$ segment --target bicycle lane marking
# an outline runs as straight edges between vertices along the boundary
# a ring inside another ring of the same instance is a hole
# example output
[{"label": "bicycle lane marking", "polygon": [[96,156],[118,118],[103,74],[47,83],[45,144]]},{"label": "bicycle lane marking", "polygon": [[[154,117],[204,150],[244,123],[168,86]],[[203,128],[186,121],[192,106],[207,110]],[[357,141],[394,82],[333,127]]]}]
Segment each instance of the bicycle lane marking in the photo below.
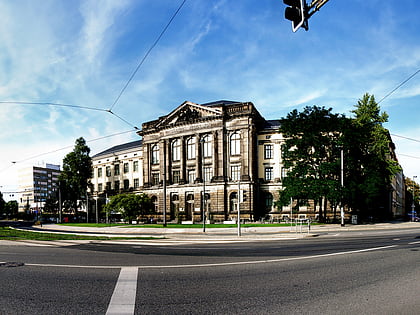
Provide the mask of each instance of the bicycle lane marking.
[{"label": "bicycle lane marking", "polygon": [[112,296],[107,310],[106,315],[130,315],[134,314],[136,298],[138,271],[138,267],[122,267]]}]

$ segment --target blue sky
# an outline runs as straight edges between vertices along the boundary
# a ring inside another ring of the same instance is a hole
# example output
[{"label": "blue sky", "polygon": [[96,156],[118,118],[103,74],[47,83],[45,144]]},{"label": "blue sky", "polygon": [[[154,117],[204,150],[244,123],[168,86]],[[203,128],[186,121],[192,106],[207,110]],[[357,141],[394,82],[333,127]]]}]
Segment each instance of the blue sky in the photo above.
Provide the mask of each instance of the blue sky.
[{"label": "blue sky", "polygon": [[[126,122],[104,111],[82,110],[78,108],[8,103],[4,102],[55,103],[109,109],[139,63],[183,0],[124,0],[92,1],[42,0],[0,0],[0,7],[0,171],[0,191],[11,191],[16,189],[18,168],[43,162],[60,164],[64,156],[72,150],[76,138],[83,136],[88,142],[93,154],[119,143],[138,139],[133,127],[168,113],[185,101],[203,103],[222,99],[253,102],[264,117],[270,119],[285,117],[291,110],[313,105],[332,107],[334,112],[348,115],[364,92],[373,93],[378,101],[420,68],[420,9],[416,0],[331,0],[309,20],[309,32],[302,30],[292,34],[290,22],[284,19],[285,6],[281,0],[187,0],[161,39],[151,52],[112,110]],[[402,138],[406,137],[420,140],[420,73],[382,102],[379,106],[391,116],[387,124],[397,148],[398,157],[407,177],[420,176],[420,143]],[[89,141],[119,133],[101,140]]]}]

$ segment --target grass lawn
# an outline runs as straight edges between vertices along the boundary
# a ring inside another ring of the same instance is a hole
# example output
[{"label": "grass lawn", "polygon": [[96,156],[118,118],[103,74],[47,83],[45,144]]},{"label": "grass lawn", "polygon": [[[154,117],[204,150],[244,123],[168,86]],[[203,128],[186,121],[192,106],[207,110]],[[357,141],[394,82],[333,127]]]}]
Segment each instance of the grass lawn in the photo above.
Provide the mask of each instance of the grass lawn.
[{"label": "grass lawn", "polygon": [[[164,228],[163,224],[131,224],[133,225],[125,224],[115,224],[97,223],[99,224],[91,223],[62,223],[61,225],[69,226],[92,227],[96,227],[100,228],[103,227],[118,226],[126,228]],[[274,223],[270,224],[258,223],[247,223],[245,224],[241,224],[242,227],[279,227],[290,226],[290,223]],[[198,229],[203,227],[203,225],[199,223],[193,224],[178,224],[168,223],[165,228],[198,228]],[[206,228],[232,228],[237,227],[237,224],[206,224]],[[311,223],[312,226],[315,223]]]},{"label": "grass lawn", "polygon": [[14,229],[9,227],[0,227],[0,240],[35,240],[44,241],[67,240],[112,240],[135,239],[162,239],[159,237],[118,237],[96,236],[83,235],[65,234],[51,233],[37,232],[27,231]]}]

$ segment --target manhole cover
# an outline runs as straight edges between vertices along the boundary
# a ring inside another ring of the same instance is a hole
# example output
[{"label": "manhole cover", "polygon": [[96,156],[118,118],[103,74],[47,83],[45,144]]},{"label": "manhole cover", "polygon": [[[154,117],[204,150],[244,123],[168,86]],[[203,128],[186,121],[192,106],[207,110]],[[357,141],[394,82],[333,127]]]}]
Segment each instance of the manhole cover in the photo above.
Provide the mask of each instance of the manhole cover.
[{"label": "manhole cover", "polygon": [[20,262],[1,262],[0,265],[0,267],[19,267],[24,265],[24,263]]}]

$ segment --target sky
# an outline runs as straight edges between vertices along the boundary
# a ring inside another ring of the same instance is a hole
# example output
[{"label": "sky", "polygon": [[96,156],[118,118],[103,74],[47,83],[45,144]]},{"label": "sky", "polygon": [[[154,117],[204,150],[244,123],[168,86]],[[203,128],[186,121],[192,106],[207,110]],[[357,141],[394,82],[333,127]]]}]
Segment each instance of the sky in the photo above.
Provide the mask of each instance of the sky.
[{"label": "sky", "polygon": [[[144,123],[167,114],[187,100],[199,104],[218,100],[251,101],[266,119],[281,119],[294,109],[302,110],[306,106],[323,106],[350,117],[357,102],[366,93],[373,94],[378,102],[420,69],[420,8],[417,0],[331,0],[309,19],[309,32],[302,29],[293,34],[290,21],[284,18],[285,6],[281,0],[82,0],[41,0],[0,0],[0,188],[6,200],[11,192],[16,191],[18,170],[27,166],[45,163],[61,164],[65,155],[73,150],[75,140],[80,137],[85,138],[93,155],[115,145],[140,139],[134,130]],[[420,177],[420,72],[380,102],[381,109],[389,114],[389,121],[383,125],[391,132],[399,161],[407,178]]]}]

